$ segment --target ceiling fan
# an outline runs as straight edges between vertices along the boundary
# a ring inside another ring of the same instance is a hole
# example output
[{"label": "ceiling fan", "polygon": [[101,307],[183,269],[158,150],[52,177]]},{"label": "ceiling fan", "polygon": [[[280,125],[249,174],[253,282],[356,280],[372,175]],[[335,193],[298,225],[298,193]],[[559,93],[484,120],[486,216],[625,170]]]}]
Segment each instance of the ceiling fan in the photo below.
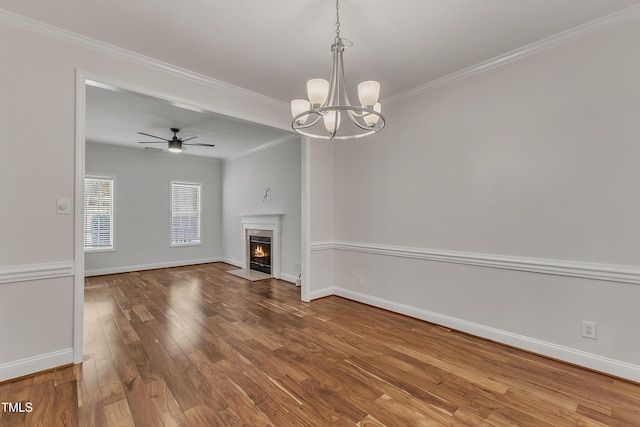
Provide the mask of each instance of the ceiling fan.
[{"label": "ceiling fan", "polygon": [[[173,132],[173,139],[168,139],[161,137],[142,132],[137,132],[139,134],[159,139],[168,143],[168,150],[174,153],[178,153],[182,151],[183,145],[200,146],[212,147],[216,146],[212,144],[196,143],[184,143],[187,141],[197,138],[197,136],[192,136],[184,138],[178,138],[177,134],[181,130],[177,128],[170,128],[171,132]],[[161,143],[158,141],[150,141],[142,142],[138,142],[143,144],[152,143]]]}]

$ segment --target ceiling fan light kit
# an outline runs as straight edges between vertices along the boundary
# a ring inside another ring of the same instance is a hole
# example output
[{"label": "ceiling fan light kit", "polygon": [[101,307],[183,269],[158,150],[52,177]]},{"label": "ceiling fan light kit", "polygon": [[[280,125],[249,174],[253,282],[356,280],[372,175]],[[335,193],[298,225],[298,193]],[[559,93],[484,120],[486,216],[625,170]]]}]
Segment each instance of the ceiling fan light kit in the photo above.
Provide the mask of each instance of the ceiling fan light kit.
[{"label": "ceiling fan light kit", "polygon": [[[197,136],[193,136],[184,138],[178,138],[177,134],[181,130],[178,128],[170,128],[171,132],[173,132],[173,139],[168,139],[161,137],[142,132],[138,132],[138,134],[148,136],[159,139],[168,143],[168,151],[172,153],[180,153],[183,149],[183,145],[212,147],[216,146],[212,144],[196,143],[187,143],[185,142],[197,138]],[[143,141],[145,142],[138,142],[142,144],[157,143],[161,143],[158,141]]]},{"label": "ceiling fan light kit", "polygon": [[172,139],[174,140],[169,141],[168,144],[168,151],[174,153],[180,153],[182,150],[182,142],[179,140]]},{"label": "ceiling fan light kit", "polygon": [[298,99],[291,101],[291,110],[293,118],[291,126],[295,132],[309,137],[323,139],[350,139],[363,137],[380,131],[385,125],[385,119],[381,112],[381,105],[378,101],[380,89],[380,83],[376,81],[364,81],[358,85],[358,96],[361,106],[351,105],[346,90],[343,61],[343,53],[346,46],[352,46],[351,42],[340,37],[339,0],[336,0],[336,35],[331,46],[333,57],[331,76],[329,81],[319,78],[310,79],[307,83],[307,90],[308,100]]}]

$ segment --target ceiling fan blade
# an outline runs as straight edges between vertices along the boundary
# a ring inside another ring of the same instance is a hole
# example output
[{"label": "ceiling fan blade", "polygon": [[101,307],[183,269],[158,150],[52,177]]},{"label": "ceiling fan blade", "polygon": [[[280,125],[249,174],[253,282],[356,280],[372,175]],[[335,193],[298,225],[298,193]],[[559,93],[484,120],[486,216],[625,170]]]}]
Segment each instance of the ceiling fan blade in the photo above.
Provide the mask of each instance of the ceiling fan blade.
[{"label": "ceiling fan blade", "polygon": [[216,146],[212,144],[196,143],[190,143],[184,144],[183,142],[183,145],[198,146],[214,147]]},{"label": "ceiling fan blade", "polygon": [[197,138],[197,136],[190,136],[188,137],[179,139],[184,143],[186,141],[187,141]]},{"label": "ceiling fan blade", "polygon": [[164,143],[166,142],[158,141],[138,141],[138,143],[146,144],[149,143]]},{"label": "ceiling fan blade", "polygon": [[164,138],[153,135],[146,133],[142,132],[138,132],[138,134],[139,134],[152,137],[155,138],[168,142],[171,140]]}]

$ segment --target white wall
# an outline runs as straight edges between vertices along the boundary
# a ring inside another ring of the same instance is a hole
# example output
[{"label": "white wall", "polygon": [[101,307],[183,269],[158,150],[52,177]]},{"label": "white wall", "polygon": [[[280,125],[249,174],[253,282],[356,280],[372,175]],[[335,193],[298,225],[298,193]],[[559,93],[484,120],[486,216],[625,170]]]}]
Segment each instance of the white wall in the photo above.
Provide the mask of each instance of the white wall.
[{"label": "white wall", "polygon": [[[640,58],[637,54],[640,22],[635,21],[582,39],[385,108],[388,127],[365,143],[334,144],[334,281],[335,293],[640,381],[640,339],[640,311],[636,308],[640,297],[640,200],[637,196],[640,150],[640,84]],[[581,338],[581,320],[597,321],[598,340]],[[627,271],[629,284],[615,281]],[[364,286],[356,285],[356,275],[363,275]],[[311,244],[319,254],[326,244]],[[547,274],[533,273],[538,267]]]},{"label": "white wall", "polygon": [[72,310],[74,294],[81,294],[82,282],[74,289],[75,265],[82,265],[83,253],[74,254],[74,215],[56,215],[56,198],[68,198],[75,204],[76,71],[81,70],[94,76],[102,76],[112,83],[122,83],[128,88],[195,106],[207,110],[281,128],[288,128],[289,112],[285,104],[235,88],[230,88],[194,74],[156,64],[149,60],[122,53],[114,49],[25,20],[3,15],[0,31],[0,55],[4,63],[14,65],[0,70],[0,129],[3,135],[11,135],[11,144],[6,144],[0,157],[0,177],[6,185],[1,186],[2,206],[12,207],[0,210],[0,325],[10,325],[11,331],[0,336],[0,381],[73,361],[74,353],[82,355],[81,345],[73,340],[73,325],[75,321]]},{"label": "white wall", "polygon": [[[216,261],[220,258],[222,237],[221,233],[222,167],[220,160],[163,152],[156,152],[88,142],[86,146],[86,156],[85,170],[87,175],[115,176],[115,251],[99,252],[87,252],[85,256],[85,275],[93,275]],[[170,189],[171,181],[202,183],[201,204],[201,245],[181,247],[170,247]],[[142,254],[142,259],[138,259],[138,254]]]},{"label": "white wall", "polygon": [[309,207],[310,239],[312,250],[310,256],[308,295],[311,300],[332,294],[334,285],[334,253],[330,248],[326,248],[326,242],[331,242],[335,239],[334,226],[334,216],[335,212],[334,205],[334,156],[334,144],[340,144],[332,141],[312,140],[309,145],[310,150],[309,157],[310,164],[308,173],[309,183]]},{"label": "white wall", "polygon": [[[242,257],[241,238],[241,215],[266,214],[284,214],[282,218],[281,245],[281,278],[295,283],[298,276],[296,266],[301,264],[301,145],[300,138],[294,138],[234,159],[223,162],[223,258],[229,263],[240,266]],[[271,189],[271,197],[264,200],[267,187]]]}]

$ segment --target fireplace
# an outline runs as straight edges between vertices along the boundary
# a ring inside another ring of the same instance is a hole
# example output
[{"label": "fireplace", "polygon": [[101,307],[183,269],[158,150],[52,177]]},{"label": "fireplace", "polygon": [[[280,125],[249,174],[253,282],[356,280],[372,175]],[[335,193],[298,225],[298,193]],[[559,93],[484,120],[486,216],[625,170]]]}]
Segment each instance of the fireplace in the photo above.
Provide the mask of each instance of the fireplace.
[{"label": "fireplace", "polygon": [[259,271],[271,275],[271,242],[272,238],[270,236],[254,235],[249,235],[249,269]]},{"label": "fireplace", "polygon": [[248,273],[253,272],[260,276],[265,275],[280,279],[280,262],[281,228],[282,214],[256,214],[254,215],[241,215],[241,225],[242,229],[241,240],[241,253],[242,255],[241,264],[243,271]]}]

